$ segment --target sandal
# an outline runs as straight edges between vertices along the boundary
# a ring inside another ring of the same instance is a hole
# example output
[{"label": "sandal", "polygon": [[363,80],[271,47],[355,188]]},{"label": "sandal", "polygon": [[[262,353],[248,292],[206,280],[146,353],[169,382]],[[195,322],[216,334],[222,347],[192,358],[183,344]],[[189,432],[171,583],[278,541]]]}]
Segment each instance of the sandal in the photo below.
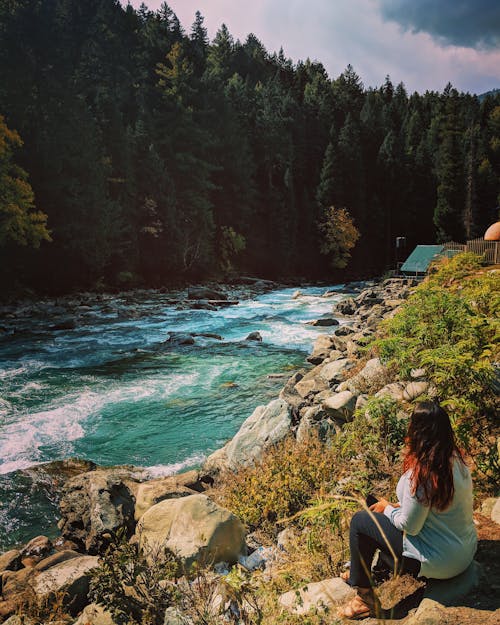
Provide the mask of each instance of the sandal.
[{"label": "sandal", "polygon": [[360,620],[369,617],[371,612],[371,608],[364,598],[357,594],[351,601],[344,606],[338,610],[338,616],[348,619],[353,620]]}]

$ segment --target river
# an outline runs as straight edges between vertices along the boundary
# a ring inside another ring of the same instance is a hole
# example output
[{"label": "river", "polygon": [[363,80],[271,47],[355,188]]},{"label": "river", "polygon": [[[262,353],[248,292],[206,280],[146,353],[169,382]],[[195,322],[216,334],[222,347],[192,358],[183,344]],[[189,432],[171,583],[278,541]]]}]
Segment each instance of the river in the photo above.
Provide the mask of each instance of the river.
[{"label": "river", "polygon": [[[241,301],[238,305],[216,310],[179,310],[169,302],[170,294],[149,291],[108,298],[78,308],[78,322],[73,329],[58,329],[68,321],[68,309],[56,303],[1,320],[3,332],[0,342],[0,549],[28,539],[39,533],[54,534],[56,514],[55,503],[42,487],[29,481],[21,470],[52,460],[78,456],[105,465],[128,463],[148,468],[152,476],[166,475],[199,465],[207,455],[224,444],[258,405],[266,403],[276,396],[290,372],[303,364],[317,335],[330,330],[305,323],[331,312],[334,303],[344,296],[340,286],[301,288],[301,296],[294,299],[295,288],[282,288]],[[170,346],[164,343],[169,331],[219,334],[223,338],[197,337],[194,346]],[[258,330],[263,342],[244,341],[247,335]],[[338,291],[338,295],[322,297],[326,290]]]}]

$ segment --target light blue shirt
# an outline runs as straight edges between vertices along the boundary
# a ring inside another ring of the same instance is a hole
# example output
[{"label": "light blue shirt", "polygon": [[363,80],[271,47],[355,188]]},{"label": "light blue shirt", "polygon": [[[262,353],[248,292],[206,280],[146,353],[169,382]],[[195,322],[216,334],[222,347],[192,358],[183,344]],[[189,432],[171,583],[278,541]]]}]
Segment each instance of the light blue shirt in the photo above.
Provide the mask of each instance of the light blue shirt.
[{"label": "light blue shirt", "polygon": [[429,578],[447,579],[456,576],[465,570],[473,560],[477,545],[477,534],[473,520],[473,506],[472,483],[470,471],[458,458],[453,464],[454,494],[451,504],[442,512],[419,503],[416,496],[411,494],[410,471],[405,472],[399,480],[396,490],[400,508],[388,505],[383,512],[391,521],[394,526],[403,532],[403,555],[419,560],[421,564],[420,575]]}]

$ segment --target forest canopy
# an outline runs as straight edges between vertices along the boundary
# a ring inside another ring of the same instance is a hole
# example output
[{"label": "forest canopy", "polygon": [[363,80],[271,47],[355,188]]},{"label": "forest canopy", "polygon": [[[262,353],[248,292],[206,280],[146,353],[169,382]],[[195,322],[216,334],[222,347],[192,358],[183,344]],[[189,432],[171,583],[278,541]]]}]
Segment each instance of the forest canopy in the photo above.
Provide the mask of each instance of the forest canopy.
[{"label": "forest canopy", "polygon": [[[481,99],[446,86],[442,93],[408,94],[403,84],[393,85],[389,77],[380,88],[365,88],[351,65],[336,78],[330,78],[320,61],[290,61],[282,51],[269,53],[253,33],[243,42],[235,40],[224,24],[210,42],[200,12],[187,32],[166,3],[157,11],[122,5],[116,0],[9,0],[0,4],[0,112],[17,145],[14,162],[25,186],[26,213],[38,229],[31,239],[40,249],[20,245],[15,237],[0,237],[0,260],[4,289],[18,282],[52,292],[93,286],[99,281],[116,286],[160,285],[224,275],[231,271],[252,273],[271,278],[295,276],[318,279],[331,275],[331,268],[348,265],[351,275],[373,275],[394,264],[394,237],[407,236],[408,245],[480,236],[497,217],[500,185],[500,93]],[[335,235],[331,227],[331,215],[343,215],[351,227]],[[329,223],[330,244],[325,243],[325,226]],[[0,197],[6,185],[1,178]]]}]

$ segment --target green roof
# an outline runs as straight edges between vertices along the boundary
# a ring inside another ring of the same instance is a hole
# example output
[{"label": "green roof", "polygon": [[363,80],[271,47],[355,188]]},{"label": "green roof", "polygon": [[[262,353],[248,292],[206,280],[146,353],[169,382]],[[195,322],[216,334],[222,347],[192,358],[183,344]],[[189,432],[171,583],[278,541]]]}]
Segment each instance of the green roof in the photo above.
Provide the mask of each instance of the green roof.
[{"label": "green roof", "polygon": [[401,272],[406,273],[418,274],[419,273],[426,273],[432,261],[445,253],[443,245],[418,245],[409,256],[401,267]]}]

